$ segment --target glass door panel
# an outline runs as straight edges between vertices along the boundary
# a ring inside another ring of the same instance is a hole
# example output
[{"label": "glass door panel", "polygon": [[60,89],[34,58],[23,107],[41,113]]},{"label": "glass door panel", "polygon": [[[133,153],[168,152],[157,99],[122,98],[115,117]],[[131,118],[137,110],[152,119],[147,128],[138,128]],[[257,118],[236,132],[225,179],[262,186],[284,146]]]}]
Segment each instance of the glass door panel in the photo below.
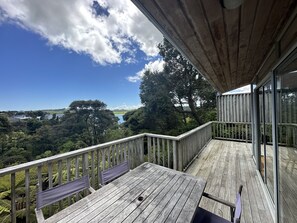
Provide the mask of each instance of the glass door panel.
[{"label": "glass door panel", "polygon": [[285,223],[297,223],[297,50],[294,51],[278,68],[276,71],[277,77],[277,95],[278,121],[278,136],[279,168],[278,172],[280,181],[279,187],[280,209],[280,222]]},{"label": "glass door panel", "polygon": [[259,103],[260,125],[261,145],[260,149],[261,153],[261,157],[260,172],[264,182],[266,185],[273,200],[274,197],[274,191],[273,187],[274,187],[273,162],[273,158],[272,135],[272,86],[270,81],[263,86],[259,89]]}]

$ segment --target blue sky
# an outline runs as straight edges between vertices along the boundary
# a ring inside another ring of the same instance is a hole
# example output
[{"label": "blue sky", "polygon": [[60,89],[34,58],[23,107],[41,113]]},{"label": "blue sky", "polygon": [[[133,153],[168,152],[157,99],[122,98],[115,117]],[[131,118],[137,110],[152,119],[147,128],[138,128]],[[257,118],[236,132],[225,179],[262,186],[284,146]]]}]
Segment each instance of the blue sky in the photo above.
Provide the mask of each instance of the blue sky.
[{"label": "blue sky", "polygon": [[[134,108],[140,106],[139,89],[140,80],[145,69],[160,69],[162,62],[158,56],[156,45],[162,40],[162,36],[135,7],[129,0],[120,5],[116,1],[98,1],[105,13],[101,16],[92,14],[91,7],[94,1],[87,1],[77,0],[74,6],[79,8],[68,10],[66,6],[39,0],[22,1],[18,4],[0,0],[0,75],[1,79],[0,98],[0,110],[31,110],[61,108],[67,107],[74,100],[81,100],[98,99],[106,103],[109,108]],[[78,18],[69,21],[69,17]],[[126,18],[125,22],[121,16]],[[53,15],[60,19],[55,19]]]},{"label": "blue sky", "polygon": [[[157,44],[161,42],[163,38],[161,34],[133,4],[130,0],[84,0],[62,1],[36,0],[16,0],[12,1],[0,0],[0,92],[0,110],[29,110],[65,108],[74,100],[92,100],[97,99],[106,103],[109,108],[136,108],[141,106],[139,95],[139,85],[145,70],[162,71],[164,63],[158,55]],[[237,93],[248,91],[249,85],[236,91]]]}]

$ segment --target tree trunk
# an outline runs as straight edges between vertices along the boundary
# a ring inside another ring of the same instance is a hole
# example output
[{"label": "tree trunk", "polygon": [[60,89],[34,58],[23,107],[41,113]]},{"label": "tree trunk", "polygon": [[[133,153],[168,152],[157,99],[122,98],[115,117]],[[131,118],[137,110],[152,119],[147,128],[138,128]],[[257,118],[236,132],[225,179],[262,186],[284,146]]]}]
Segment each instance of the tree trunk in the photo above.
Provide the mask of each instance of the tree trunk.
[{"label": "tree trunk", "polygon": [[188,99],[189,109],[190,107],[191,113],[199,126],[203,123],[201,119],[197,113],[196,110],[195,102],[192,97],[193,96],[189,96]]}]

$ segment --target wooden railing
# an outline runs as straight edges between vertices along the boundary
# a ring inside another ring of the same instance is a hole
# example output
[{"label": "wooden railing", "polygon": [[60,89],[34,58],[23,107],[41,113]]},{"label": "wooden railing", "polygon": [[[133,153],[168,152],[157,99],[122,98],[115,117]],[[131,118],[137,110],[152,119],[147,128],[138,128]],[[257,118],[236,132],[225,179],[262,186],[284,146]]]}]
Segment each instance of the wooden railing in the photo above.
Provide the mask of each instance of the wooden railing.
[{"label": "wooden railing", "polygon": [[289,123],[280,123],[278,129],[278,140],[279,144],[283,145],[297,148],[297,124]]},{"label": "wooden railing", "polygon": [[[34,161],[6,168],[0,170],[0,180],[6,188],[1,188],[2,198],[6,206],[0,205],[0,222],[16,222],[18,220],[29,222],[34,222],[35,218],[34,213],[36,192],[42,190],[56,186],[80,177],[84,175],[89,175],[92,188],[98,189],[101,182],[100,175],[100,171],[118,164],[125,160],[129,160],[130,168],[132,169],[144,162],[147,161],[178,170],[182,171],[186,169],[212,137],[212,123],[210,122],[177,137],[162,135],[145,133],[130,137],[73,151]],[[54,212],[68,206],[85,195],[85,194],[78,194],[70,198],[48,207],[43,211],[46,216],[50,216]],[[7,203],[10,203],[9,208]]]},{"label": "wooden railing", "polygon": [[[98,189],[101,182],[100,175],[100,171],[118,164],[125,160],[129,160],[130,168],[133,169],[142,163],[147,161],[181,171],[186,170],[212,138],[250,142],[251,140],[251,123],[217,122],[210,122],[176,137],[164,135],[145,133],[102,144],[89,147],[18,165],[6,168],[0,170],[0,179],[2,187],[0,192],[2,204],[7,204],[3,206],[0,203],[0,222],[16,222],[17,219],[22,221],[31,222],[35,221],[34,211],[35,205],[35,195],[38,190],[43,190],[70,181],[83,175],[89,175],[92,188]],[[279,124],[279,142],[288,145],[292,144],[296,146],[297,128],[297,124]],[[67,206],[86,195],[87,194],[79,194],[63,201],[53,205],[44,211],[45,215],[48,216],[54,212]]]},{"label": "wooden railing", "polygon": [[212,128],[213,138],[218,139],[222,139],[239,141],[250,142],[252,141],[252,132],[251,123],[249,122],[221,122],[215,121],[213,122],[212,123]]},{"label": "wooden railing", "polygon": [[[247,122],[224,122],[212,121],[212,130],[213,138],[246,142],[252,142],[252,128],[251,123]],[[297,145],[297,124],[287,123],[278,123],[278,143],[283,146],[296,147]],[[267,144],[272,144],[272,123],[267,123],[265,127],[266,129],[266,137],[265,139]],[[264,136],[260,136],[261,143],[263,144]],[[263,124],[260,124],[261,129],[264,127]]]},{"label": "wooden railing", "polygon": [[212,122],[209,122],[192,130],[176,137],[154,134],[146,134],[147,138],[147,144],[148,150],[147,157],[147,161],[151,162],[181,171],[185,170],[212,138]]}]

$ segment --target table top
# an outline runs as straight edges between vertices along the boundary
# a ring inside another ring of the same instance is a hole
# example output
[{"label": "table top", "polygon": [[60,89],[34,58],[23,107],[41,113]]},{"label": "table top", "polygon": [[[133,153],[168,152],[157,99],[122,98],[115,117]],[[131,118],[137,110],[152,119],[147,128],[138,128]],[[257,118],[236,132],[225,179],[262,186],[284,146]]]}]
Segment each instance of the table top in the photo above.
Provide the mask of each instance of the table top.
[{"label": "table top", "polygon": [[47,219],[46,222],[184,222],[191,222],[199,203],[206,185],[204,180],[185,173],[173,170],[151,163],[143,163],[143,164],[98,190]]}]

